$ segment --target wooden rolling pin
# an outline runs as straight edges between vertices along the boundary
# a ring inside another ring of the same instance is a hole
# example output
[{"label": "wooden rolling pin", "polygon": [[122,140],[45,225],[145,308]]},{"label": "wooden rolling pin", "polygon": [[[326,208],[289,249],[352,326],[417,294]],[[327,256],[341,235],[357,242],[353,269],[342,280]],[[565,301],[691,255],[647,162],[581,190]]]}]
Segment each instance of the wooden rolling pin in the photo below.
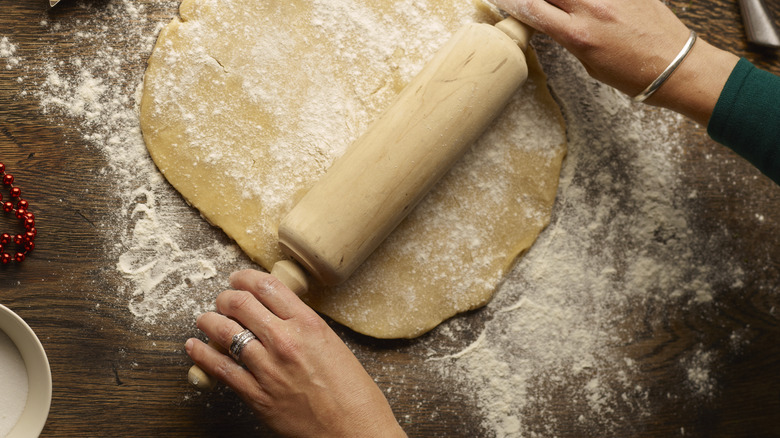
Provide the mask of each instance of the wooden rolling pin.
[{"label": "wooden rolling pin", "polygon": [[[284,252],[294,259],[277,262],[270,272],[298,294],[305,293],[308,287],[307,272],[324,285],[338,285],[347,279],[493,122],[527,78],[525,54],[532,30],[511,17],[494,25],[471,23],[459,30],[400,94],[391,105],[345,153],[295,206],[282,221],[279,228],[279,242]],[[194,365],[189,374],[190,382],[201,389],[213,388],[215,381]]]}]

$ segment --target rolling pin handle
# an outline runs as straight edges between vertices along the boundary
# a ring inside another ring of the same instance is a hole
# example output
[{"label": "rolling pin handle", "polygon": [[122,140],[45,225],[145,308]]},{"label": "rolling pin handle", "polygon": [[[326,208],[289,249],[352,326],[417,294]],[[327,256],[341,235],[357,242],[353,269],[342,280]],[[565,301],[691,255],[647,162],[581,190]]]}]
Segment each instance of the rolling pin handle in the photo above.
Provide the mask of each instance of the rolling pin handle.
[{"label": "rolling pin handle", "polygon": [[[188,380],[190,384],[199,390],[204,391],[209,391],[213,390],[217,383],[217,379],[209,375],[197,365],[192,365],[188,372]],[[226,350],[213,340],[209,340],[208,346],[225,354]]]},{"label": "rolling pin handle", "polygon": [[514,41],[523,52],[527,50],[530,40],[534,33],[534,29],[512,17],[508,17],[495,24],[495,27],[502,31]]},{"label": "rolling pin handle", "polygon": [[217,383],[217,380],[206,373],[200,367],[196,365],[192,365],[189,370],[187,376],[188,376],[188,380],[192,386],[199,390],[204,392],[213,390]]},{"label": "rolling pin handle", "polygon": [[280,260],[274,264],[271,270],[271,274],[277,278],[286,286],[293,291],[296,295],[300,296],[304,294],[308,291],[309,282],[307,274],[299,264],[291,260]]}]

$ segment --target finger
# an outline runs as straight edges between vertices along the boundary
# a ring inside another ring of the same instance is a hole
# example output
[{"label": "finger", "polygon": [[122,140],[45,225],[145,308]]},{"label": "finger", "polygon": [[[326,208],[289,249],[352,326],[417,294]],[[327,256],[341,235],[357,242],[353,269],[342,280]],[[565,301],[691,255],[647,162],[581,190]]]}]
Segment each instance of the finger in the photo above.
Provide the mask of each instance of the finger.
[{"label": "finger", "polygon": [[570,6],[563,0],[557,0],[558,5],[550,3],[544,0],[490,0],[498,7],[523,22],[544,33],[548,34],[564,28],[565,24],[570,21],[570,15],[562,8]]},{"label": "finger", "polygon": [[188,340],[185,344],[185,349],[187,353],[192,359],[202,370],[226,384],[235,390],[245,392],[252,388],[257,387],[258,383],[253,374],[228,357],[208,346],[201,341],[193,338]]},{"label": "finger", "polygon": [[253,331],[267,345],[268,339],[266,335],[275,322],[282,321],[261,303],[252,293],[242,290],[226,290],[219,295],[216,300],[216,305],[217,309],[220,313],[237,321],[243,326]]},{"label": "finger", "polygon": [[269,274],[255,270],[245,270],[232,273],[230,277],[230,283],[232,288],[248,291],[254,295],[260,303],[261,303],[277,316],[282,319],[286,320],[291,318],[308,307],[301,301],[299,297],[275,277]]},{"label": "finger", "polygon": [[[229,351],[234,336],[245,329],[235,321],[222,315],[211,312],[201,315],[197,320],[197,326],[202,331],[212,340],[221,346],[227,351]],[[261,341],[256,340],[252,340],[245,345],[240,356],[241,362],[254,371],[257,370],[259,365],[267,354]]]},{"label": "finger", "polygon": [[548,3],[552,5],[565,12],[570,13],[572,12],[572,1],[570,0],[546,0],[546,3]]}]

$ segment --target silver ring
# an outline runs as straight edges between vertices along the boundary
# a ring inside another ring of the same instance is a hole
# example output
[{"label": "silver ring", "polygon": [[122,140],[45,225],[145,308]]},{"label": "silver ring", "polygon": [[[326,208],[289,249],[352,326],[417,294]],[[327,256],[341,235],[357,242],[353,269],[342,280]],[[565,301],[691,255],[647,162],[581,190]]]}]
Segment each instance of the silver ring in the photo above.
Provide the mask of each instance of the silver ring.
[{"label": "silver ring", "polygon": [[242,351],[248,343],[254,339],[257,339],[254,333],[247,329],[242,330],[239,334],[233,335],[231,344],[229,350],[231,357],[238,362],[240,359],[240,355]]}]

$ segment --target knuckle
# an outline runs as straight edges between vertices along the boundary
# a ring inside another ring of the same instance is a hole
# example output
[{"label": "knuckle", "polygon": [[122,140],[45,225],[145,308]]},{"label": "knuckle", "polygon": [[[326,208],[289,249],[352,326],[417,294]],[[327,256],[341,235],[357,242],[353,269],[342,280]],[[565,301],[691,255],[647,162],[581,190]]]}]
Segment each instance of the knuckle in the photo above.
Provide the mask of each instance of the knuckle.
[{"label": "knuckle", "polygon": [[302,350],[300,343],[294,338],[289,336],[282,336],[277,339],[276,345],[279,356],[282,360],[289,361],[293,361],[300,357]]},{"label": "knuckle", "polygon": [[277,326],[269,329],[267,333],[273,344],[275,352],[280,359],[285,362],[295,362],[302,354],[304,349],[302,344],[302,340],[295,334],[299,331],[293,327],[285,326]]},{"label": "knuckle", "polygon": [[222,345],[230,345],[230,343],[234,334],[234,330],[232,326],[225,324],[219,326],[217,330],[217,334],[219,337],[218,341]]},{"label": "knuckle", "polygon": [[306,313],[301,316],[301,324],[305,327],[307,331],[311,332],[316,335],[320,335],[331,329],[327,324],[319,315],[312,311]]},{"label": "knuckle", "polygon": [[566,38],[577,52],[587,52],[593,50],[597,44],[593,40],[591,33],[586,28],[574,26],[566,30]]},{"label": "knuckle", "polygon": [[255,291],[259,294],[270,294],[275,293],[285,286],[279,279],[269,274],[267,274],[259,277],[256,282],[256,286]]},{"label": "knuckle", "polygon": [[301,315],[297,318],[294,325],[276,329],[270,334],[273,337],[276,353],[281,360],[287,362],[295,362],[300,360],[306,353],[308,348],[322,340],[327,338],[327,333],[330,329],[326,322],[313,311],[309,314]]},{"label": "knuckle", "polygon": [[249,388],[241,388],[245,400],[248,401],[255,411],[267,417],[276,416],[275,409],[276,405],[273,398],[269,394],[262,390],[259,385],[253,385]]},{"label": "knuckle", "polygon": [[230,380],[233,371],[231,364],[226,361],[219,361],[213,368],[212,373],[214,377],[223,382],[231,381]]},{"label": "knuckle", "polygon": [[535,4],[533,0],[517,0],[512,3],[503,6],[511,12],[522,17],[527,17],[531,15],[535,12]]},{"label": "knuckle", "polygon": [[237,291],[230,293],[226,301],[227,310],[232,313],[238,312],[248,308],[251,304],[251,302],[255,299],[251,293],[244,291]]},{"label": "knuckle", "polygon": [[286,287],[282,282],[282,281],[275,277],[269,275],[268,280],[267,287],[266,289],[270,291],[274,291],[275,292],[281,289]]}]

